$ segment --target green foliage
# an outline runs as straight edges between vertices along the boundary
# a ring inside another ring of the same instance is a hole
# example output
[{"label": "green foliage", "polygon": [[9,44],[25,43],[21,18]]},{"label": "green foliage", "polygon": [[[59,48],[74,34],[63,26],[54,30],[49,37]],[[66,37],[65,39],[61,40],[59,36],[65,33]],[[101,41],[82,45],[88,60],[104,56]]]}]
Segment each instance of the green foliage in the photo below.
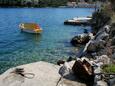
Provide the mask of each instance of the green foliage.
[{"label": "green foliage", "polygon": [[109,64],[111,65],[106,65],[102,68],[104,73],[115,73],[115,64]]},{"label": "green foliage", "polygon": [[68,0],[35,0],[37,1],[39,2],[35,5],[34,1],[36,1],[34,0],[29,1],[29,2],[25,0],[26,1],[22,0],[0,0],[0,6],[3,7],[8,7],[12,6],[19,7],[17,6],[22,7],[20,6],[25,7],[52,7],[65,6],[68,1]]},{"label": "green foliage", "polygon": [[68,0],[39,0],[38,8],[39,7],[52,7],[65,6]]},{"label": "green foliage", "polygon": [[[79,2],[80,0],[0,0],[0,5],[1,7],[58,7],[58,6],[66,6],[66,5],[68,1],[75,1],[75,2]],[[90,2],[90,0],[85,0],[85,2]],[[98,1],[105,1],[105,0],[98,0]],[[93,2],[97,1],[97,0],[93,0]],[[36,1],[38,2],[36,3]],[[35,1],[35,3],[34,2]],[[36,4],[35,4],[36,3]]]}]

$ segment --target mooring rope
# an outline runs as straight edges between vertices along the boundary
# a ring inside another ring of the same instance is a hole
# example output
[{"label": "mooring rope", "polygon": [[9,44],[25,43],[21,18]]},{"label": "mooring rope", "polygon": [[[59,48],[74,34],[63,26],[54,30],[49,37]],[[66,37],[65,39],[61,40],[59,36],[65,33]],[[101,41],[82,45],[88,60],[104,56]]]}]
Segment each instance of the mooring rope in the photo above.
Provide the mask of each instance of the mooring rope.
[{"label": "mooring rope", "polygon": [[24,68],[16,68],[15,70],[10,73],[12,73],[20,75],[23,77],[30,79],[34,78],[35,74],[31,73],[25,73]]}]

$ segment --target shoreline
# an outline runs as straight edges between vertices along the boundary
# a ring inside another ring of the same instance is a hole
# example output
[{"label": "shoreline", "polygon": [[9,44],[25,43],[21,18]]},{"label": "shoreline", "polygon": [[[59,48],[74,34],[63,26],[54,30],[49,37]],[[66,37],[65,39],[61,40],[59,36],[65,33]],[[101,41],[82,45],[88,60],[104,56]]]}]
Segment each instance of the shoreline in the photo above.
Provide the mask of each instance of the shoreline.
[{"label": "shoreline", "polygon": [[86,4],[80,5],[82,4],[79,5],[78,3],[78,5],[74,7],[70,6],[58,6],[54,7],[56,6],[52,7],[54,6],[44,7],[33,7],[31,6],[32,7],[20,6],[0,6],[0,8],[96,8],[98,7],[94,5],[96,4]]}]

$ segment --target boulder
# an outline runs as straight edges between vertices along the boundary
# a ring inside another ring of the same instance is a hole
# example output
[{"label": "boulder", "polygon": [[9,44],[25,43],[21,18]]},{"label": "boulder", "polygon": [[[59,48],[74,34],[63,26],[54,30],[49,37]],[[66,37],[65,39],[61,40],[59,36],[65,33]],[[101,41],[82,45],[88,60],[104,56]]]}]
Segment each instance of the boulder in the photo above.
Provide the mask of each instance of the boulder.
[{"label": "boulder", "polygon": [[115,36],[115,23],[112,23],[111,26],[110,37],[111,38]]},{"label": "boulder", "polygon": [[105,82],[101,80],[100,81],[96,81],[98,82],[93,86],[107,86],[109,85]]},{"label": "boulder", "polygon": [[[58,71],[60,67],[50,63],[44,62],[40,62],[42,61],[34,63],[33,63],[20,66],[19,66],[15,68],[12,68],[7,71],[1,75],[0,76],[0,86],[56,86],[56,84],[58,81],[60,77],[60,74],[59,76]],[[24,68],[24,70],[27,77],[26,77],[23,76],[19,74],[13,73],[13,72],[16,68],[20,68]],[[29,77],[31,77],[31,73],[32,74],[36,75],[32,78],[26,78]]]},{"label": "boulder", "polygon": [[[12,68],[8,70],[4,73],[1,75],[0,76],[0,86],[77,86],[75,85],[80,86],[86,86],[86,85],[75,80],[71,80],[72,77],[75,77],[73,76],[69,76],[69,78],[65,79],[67,78],[63,78],[60,80],[61,77],[59,73],[58,72],[60,68],[61,67],[50,63],[40,61],[40,62],[33,63],[27,64]],[[18,73],[14,72],[17,70],[15,69],[18,69]],[[21,72],[25,72],[23,74],[19,73]],[[23,67],[24,71],[22,69]]]},{"label": "boulder", "polygon": [[88,35],[84,34],[82,34],[77,36],[76,36],[72,38],[71,43],[73,46],[77,46],[77,44],[85,44],[90,40],[90,36],[87,34]]},{"label": "boulder", "polygon": [[112,79],[111,79],[108,81],[109,85],[110,86],[115,86],[115,78],[114,78]]},{"label": "boulder", "polygon": [[101,49],[104,49],[105,45],[104,47],[105,43],[103,41],[99,40],[97,40],[99,41],[95,40],[91,42],[90,43],[87,47],[87,52],[97,52]]},{"label": "boulder", "polygon": [[81,82],[80,81],[78,78],[76,78],[72,71],[72,68],[75,62],[74,60],[72,61],[66,62],[60,67],[59,72],[59,73],[62,77],[60,79],[59,83],[56,85],[61,86],[77,86],[75,85],[80,86],[85,86],[87,85]]},{"label": "boulder", "polygon": [[115,65],[115,53],[113,53],[111,59],[113,64],[114,63]]},{"label": "boulder", "polygon": [[112,40],[111,44],[112,44],[113,47],[115,44],[115,37],[113,37]]},{"label": "boulder", "polygon": [[77,60],[74,64],[72,68],[73,72],[76,76],[77,77],[78,77],[83,80],[88,81],[93,81],[94,77],[93,73],[94,74],[93,68],[90,64],[89,62],[84,59],[83,61]]},{"label": "boulder", "polygon": [[98,65],[100,62],[104,64],[103,65],[111,64],[110,63],[110,58],[106,55],[103,55],[95,57],[97,58],[95,61]]}]

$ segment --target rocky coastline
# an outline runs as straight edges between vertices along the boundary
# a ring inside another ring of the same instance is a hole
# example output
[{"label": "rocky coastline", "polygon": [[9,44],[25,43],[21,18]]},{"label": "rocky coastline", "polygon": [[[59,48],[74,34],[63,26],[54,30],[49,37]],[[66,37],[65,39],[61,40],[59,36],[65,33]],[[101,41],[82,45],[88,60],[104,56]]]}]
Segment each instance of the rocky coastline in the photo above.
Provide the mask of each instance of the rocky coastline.
[{"label": "rocky coastline", "polygon": [[[98,10],[98,11],[93,14],[93,18],[91,22],[92,22],[92,33],[93,35],[88,36],[91,37],[90,39],[86,44],[82,53],[79,58],[80,58],[80,60],[78,59],[75,63],[73,67],[73,72],[74,72],[76,76],[80,76],[82,79],[86,80],[86,84],[89,81],[91,82],[93,80],[95,81],[90,84],[89,85],[89,82],[87,86],[114,86],[115,84],[115,72],[113,73],[107,73],[103,72],[103,69],[105,65],[115,65],[115,61],[114,42],[115,36],[114,31],[115,33],[114,27],[115,29],[115,24],[114,22],[110,22],[112,21],[111,16],[109,16],[103,12]],[[77,40],[79,39],[74,40],[74,47],[76,42],[76,46],[79,43],[75,41],[79,41]],[[92,78],[87,81],[87,77]],[[84,63],[87,66],[85,67],[84,68]],[[74,37],[72,40],[76,38],[78,37]],[[84,40],[84,38],[81,38],[81,40]],[[84,73],[85,75],[82,77],[81,77]],[[79,71],[78,69],[83,69]],[[114,68],[110,70],[114,70]],[[78,64],[79,66],[79,67],[77,66]],[[85,61],[87,62],[84,62]]]}]

